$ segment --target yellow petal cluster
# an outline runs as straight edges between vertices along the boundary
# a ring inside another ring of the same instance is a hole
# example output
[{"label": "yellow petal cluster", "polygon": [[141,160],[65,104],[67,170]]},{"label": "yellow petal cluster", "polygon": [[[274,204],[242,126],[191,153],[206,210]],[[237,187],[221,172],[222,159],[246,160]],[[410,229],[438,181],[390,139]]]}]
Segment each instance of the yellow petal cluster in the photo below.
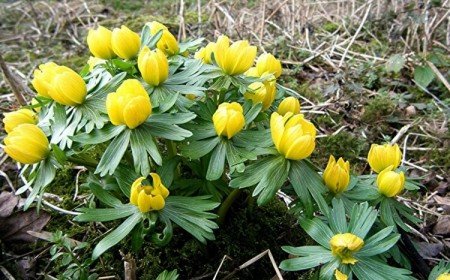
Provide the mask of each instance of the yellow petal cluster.
[{"label": "yellow petal cluster", "polygon": [[170,32],[166,26],[156,21],[154,21],[150,23],[150,31],[151,35],[157,34],[160,30],[164,30],[163,31],[162,35],[156,46],[159,49],[169,56],[175,55],[179,52],[179,48],[178,43],[176,39],[172,33]]},{"label": "yellow petal cluster", "polygon": [[337,269],[335,271],[335,279],[338,280],[347,280],[348,278],[348,276]]},{"label": "yellow petal cluster", "polygon": [[24,123],[26,124],[21,124],[14,128],[4,139],[4,150],[10,157],[19,162],[25,164],[34,164],[46,158],[49,152],[49,142],[43,131],[35,124]]},{"label": "yellow petal cluster", "polygon": [[106,107],[109,118],[114,125],[125,125],[131,129],[135,128],[144,122],[152,113],[152,105],[148,94],[141,83],[135,79],[128,79],[123,82],[116,91],[108,94],[106,101]]},{"label": "yellow petal cluster", "polygon": [[339,158],[337,162],[332,154],[330,157],[326,169],[324,170],[323,177],[325,184],[331,192],[336,193],[334,194],[340,193],[346,190],[349,184],[350,180],[350,165],[348,161],[344,161],[343,158]]},{"label": "yellow petal cluster", "polygon": [[268,81],[263,83],[261,82],[255,82],[249,85],[249,91],[244,94],[244,97],[247,99],[252,100],[253,104],[260,103],[262,103],[262,109],[265,110],[269,108],[273,102],[275,98],[276,90],[276,85],[275,81]]},{"label": "yellow petal cluster", "polygon": [[134,57],[138,54],[140,47],[140,36],[125,26],[123,24],[120,29],[115,27],[112,32],[111,43],[113,52],[119,57],[123,59],[130,59]]},{"label": "yellow petal cluster", "polygon": [[169,68],[168,61],[166,56],[160,49],[152,50],[145,46],[140,52],[138,58],[138,67],[144,80],[149,84],[153,86],[157,86],[163,83],[167,78],[169,74]]},{"label": "yellow petal cluster", "polygon": [[340,258],[343,264],[354,264],[358,261],[353,257],[353,254],[361,249],[364,245],[364,241],[359,237],[351,233],[344,233],[342,234],[337,234],[332,237],[329,242],[331,247],[332,253]]},{"label": "yellow petal cluster", "polygon": [[102,26],[100,26],[96,29],[91,29],[88,31],[87,42],[90,51],[95,57],[103,59],[107,59],[114,58],[115,54],[112,47],[112,31]]},{"label": "yellow petal cluster", "polygon": [[163,209],[165,205],[165,199],[169,196],[169,191],[162,183],[160,178],[158,174],[154,173],[150,173],[152,180],[152,184],[143,184],[143,181],[147,178],[141,177],[135,180],[131,187],[130,199],[130,203],[138,207],[141,212],[144,213],[151,211],[157,211]]},{"label": "yellow petal cluster", "polygon": [[202,48],[198,51],[195,54],[194,58],[197,59],[202,60],[202,62],[206,64],[210,64],[212,63],[211,56],[213,54],[215,47],[216,44],[213,42],[209,42],[206,47]]},{"label": "yellow petal cluster", "polygon": [[450,273],[442,273],[444,274],[440,274],[437,278],[436,280],[450,280]]},{"label": "yellow petal cluster", "polygon": [[282,69],[281,62],[272,55],[273,54],[267,53],[262,53],[258,58],[256,62],[256,68],[259,76],[261,76],[266,73],[272,74],[277,78],[281,75],[282,71]]},{"label": "yellow petal cluster", "polygon": [[29,109],[19,109],[19,110],[12,112],[8,113],[4,113],[4,117],[3,121],[5,130],[9,134],[13,129],[22,124],[28,123],[31,124],[36,124],[37,122],[37,117],[35,113],[31,110]]},{"label": "yellow petal cluster", "polygon": [[230,103],[227,102],[220,104],[218,108],[212,117],[214,126],[216,133],[220,136],[226,136],[229,140],[235,135],[242,130],[245,124],[245,119],[243,113],[243,108],[239,103],[235,102]]},{"label": "yellow petal cluster", "polygon": [[290,96],[282,100],[282,101],[279,105],[277,111],[279,114],[284,116],[286,113],[290,112],[294,114],[299,114],[300,112],[300,104],[299,100],[294,97]]},{"label": "yellow petal cluster", "polygon": [[236,75],[241,74],[245,72],[251,67],[256,56],[257,49],[255,46],[251,46],[248,41],[245,40],[237,41],[230,45],[230,39],[226,36],[223,35],[218,38],[214,52],[214,56],[217,64],[222,69],[225,74],[232,75]]},{"label": "yellow petal cluster", "polygon": [[393,166],[390,166],[379,173],[376,180],[379,192],[387,197],[393,197],[399,194],[404,188],[405,181],[405,177],[403,172],[398,173],[393,170]]},{"label": "yellow petal cluster", "polygon": [[293,160],[298,160],[306,158],[312,153],[315,147],[316,128],[312,123],[305,119],[303,115],[299,114],[295,115],[288,113],[284,116],[283,116],[275,112],[271,114],[270,127],[272,139],[279,153],[285,156],[285,158]]},{"label": "yellow petal cluster", "polygon": [[397,144],[393,145],[387,144],[382,145],[372,144],[370,150],[368,154],[368,161],[371,167],[375,172],[379,173],[386,168],[393,165],[393,171],[400,165],[402,154],[398,145]]}]

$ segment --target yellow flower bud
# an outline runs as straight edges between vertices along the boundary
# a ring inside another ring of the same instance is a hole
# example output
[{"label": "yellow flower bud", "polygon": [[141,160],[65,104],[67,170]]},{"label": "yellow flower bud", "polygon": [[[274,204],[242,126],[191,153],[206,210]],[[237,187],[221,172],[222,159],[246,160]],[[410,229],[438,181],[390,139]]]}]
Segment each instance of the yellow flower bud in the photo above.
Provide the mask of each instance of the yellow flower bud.
[{"label": "yellow flower bud", "polygon": [[87,39],[87,43],[90,50],[92,54],[96,57],[104,59],[108,59],[113,58],[115,54],[112,48],[112,32],[108,29],[100,25],[97,29],[90,29],[88,33]]},{"label": "yellow flower bud", "polygon": [[347,280],[348,278],[348,276],[337,269],[335,271],[335,279],[338,280]]},{"label": "yellow flower bud", "polygon": [[48,93],[49,89],[51,86],[51,82],[56,74],[56,70],[59,66],[56,63],[52,62],[47,62],[49,63],[41,64],[33,73],[34,77],[31,83],[36,90],[38,94],[39,95],[45,97],[50,98],[49,94]]},{"label": "yellow flower bud", "polygon": [[268,81],[263,83],[261,82],[255,82],[249,85],[249,87],[250,91],[246,92],[243,96],[247,99],[252,100],[253,104],[260,103],[262,103],[262,109],[265,110],[269,108],[273,102],[275,98],[276,90],[275,81],[271,81],[271,82]]},{"label": "yellow flower bud", "polygon": [[277,112],[281,115],[283,115],[283,117],[286,113],[290,112],[294,114],[299,114],[300,112],[300,102],[294,97],[290,96],[282,100],[283,101],[279,104]]},{"label": "yellow flower bud", "polygon": [[186,94],[186,98],[188,98],[190,100],[194,101],[197,97],[195,94]]},{"label": "yellow flower bud", "polygon": [[163,209],[165,205],[165,199],[169,196],[169,191],[162,183],[160,178],[158,174],[154,173],[150,173],[153,182],[150,184],[143,184],[143,181],[147,178],[141,177],[135,180],[131,187],[130,198],[130,203],[138,207],[141,212],[145,213],[151,211],[157,211]]},{"label": "yellow flower bud", "polygon": [[50,86],[48,89],[48,95],[54,100],[62,105],[75,106],[83,103],[85,99],[87,92],[87,88],[85,83],[82,77],[77,73],[71,69],[67,67],[63,66],[58,66],[53,69],[55,73]]},{"label": "yellow flower bud", "polygon": [[440,274],[437,278],[436,280],[450,280],[450,273],[442,273],[444,274]]},{"label": "yellow flower bud", "polygon": [[109,117],[113,125],[125,125],[131,129],[135,128],[144,122],[152,113],[152,105],[148,94],[140,82],[135,79],[128,79],[123,82],[116,91],[108,94],[106,101],[106,108]]},{"label": "yellow flower bud", "polygon": [[225,102],[220,104],[218,108],[212,117],[214,126],[216,133],[220,136],[226,136],[229,140],[235,135],[242,130],[245,124],[245,119],[243,113],[243,108],[239,103],[235,102],[231,103]]},{"label": "yellow flower bud", "polygon": [[261,76],[265,73],[273,74],[277,79],[281,74],[282,70],[281,62],[277,59],[271,54],[267,53],[262,53],[258,58],[256,64],[256,66],[259,76]]},{"label": "yellow flower bud", "polygon": [[89,72],[93,71],[95,66],[100,65],[98,64],[102,64],[106,61],[103,59],[101,59],[96,57],[90,56],[90,57],[87,62],[87,63],[89,66]]},{"label": "yellow flower bud", "polygon": [[260,76],[256,67],[252,67],[248,69],[244,74],[245,75],[251,77],[260,77]]},{"label": "yellow flower bud", "polygon": [[353,254],[361,249],[364,245],[364,241],[359,237],[351,233],[344,233],[342,234],[337,234],[333,236],[330,240],[330,244],[333,255],[340,257],[343,264],[354,264],[358,261],[353,257]]},{"label": "yellow flower bud", "polygon": [[150,23],[150,31],[151,35],[157,34],[160,30],[164,30],[161,37],[157,44],[157,48],[159,49],[169,56],[175,55],[179,52],[179,48],[178,43],[176,39],[172,33],[170,32],[166,26],[156,21],[154,21]]},{"label": "yellow flower bud", "polygon": [[32,124],[36,124],[37,122],[37,117],[35,113],[31,110],[27,109],[19,109],[19,110],[12,112],[8,113],[4,113],[4,117],[3,121],[5,130],[8,134],[9,133],[16,127],[21,124],[27,123]]},{"label": "yellow flower bud", "polygon": [[194,58],[197,59],[201,60],[206,64],[211,64],[211,56],[214,51],[215,45],[217,45],[213,42],[209,42],[206,47],[202,48],[198,51],[195,54]]},{"label": "yellow flower bud", "polygon": [[372,144],[370,150],[368,154],[368,161],[371,167],[374,171],[378,173],[388,167],[392,165],[394,170],[400,165],[402,154],[398,145],[397,144],[393,145],[387,144],[382,145]]},{"label": "yellow flower bud", "polygon": [[377,179],[377,184],[379,192],[387,197],[393,197],[399,194],[404,188],[405,181],[405,177],[403,172],[398,173],[393,171],[393,166],[389,166],[378,174]]},{"label": "yellow flower bud", "polygon": [[217,65],[222,69],[225,74],[232,75],[236,75],[241,74],[247,71],[252,65],[256,56],[257,49],[255,46],[251,46],[248,41],[244,40],[234,42],[230,47],[230,42],[227,36],[222,35],[218,39],[216,43],[216,47],[214,51],[214,55]]},{"label": "yellow flower bud", "polygon": [[323,179],[326,185],[330,191],[336,194],[342,192],[346,190],[350,181],[350,165],[348,161],[345,161],[340,157],[337,162],[332,154],[330,156],[327,167],[324,171],[323,175]]},{"label": "yellow flower bud", "polygon": [[25,164],[34,164],[46,158],[49,152],[49,142],[43,131],[36,125],[25,123],[14,128],[4,139],[4,150],[10,157],[19,162]]},{"label": "yellow flower bud", "polygon": [[161,50],[157,49],[152,52],[148,47],[144,46],[140,52],[138,58],[138,67],[144,80],[149,84],[153,86],[157,86],[163,83],[167,78],[169,74],[169,67],[167,58]]},{"label": "yellow flower bud", "polygon": [[111,43],[112,49],[117,56],[123,59],[130,59],[134,57],[138,54],[140,47],[140,36],[125,26],[123,24],[120,29],[115,27],[112,32]]},{"label": "yellow flower bud", "polygon": [[279,153],[285,156],[285,158],[293,160],[298,160],[306,158],[312,153],[315,147],[316,128],[312,123],[305,119],[303,115],[299,114],[295,115],[288,113],[284,116],[279,115],[279,114],[275,112],[271,114],[270,125],[272,139]]}]

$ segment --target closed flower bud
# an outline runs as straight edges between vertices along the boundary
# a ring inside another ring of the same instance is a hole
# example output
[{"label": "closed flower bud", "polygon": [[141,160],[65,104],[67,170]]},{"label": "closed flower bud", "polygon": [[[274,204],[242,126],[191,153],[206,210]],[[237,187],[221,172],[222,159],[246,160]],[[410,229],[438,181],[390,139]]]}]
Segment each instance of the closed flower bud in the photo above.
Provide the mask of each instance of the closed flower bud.
[{"label": "closed flower bud", "polygon": [[12,112],[8,113],[4,113],[4,117],[3,121],[5,130],[9,134],[13,129],[19,125],[26,123],[32,124],[36,124],[37,122],[37,117],[35,113],[31,110],[27,109],[19,109],[19,110]]},{"label": "closed flower bud", "polygon": [[54,100],[62,105],[75,106],[83,103],[85,99],[87,92],[87,88],[85,83],[82,77],[77,73],[71,69],[67,67],[63,66],[59,66],[54,69],[55,73],[50,86],[48,89],[48,95]]},{"label": "closed flower bud", "polygon": [[4,139],[4,150],[10,157],[19,162],[25,164],[34,164],[46,158],[49,152],[49,142],[43,131],[39,127],[34,124],[25,123],[14,128]]},{"label": "closed flower bud", "polygon": [[258,71],[256,67],[252,67],[248,69],[244,74],[245,75],[251,77],[260,77],[260,74],[259,76]]},{"label": "closed flower bud", "polygon": [[324,171],[323,175],[323,179],[326,185],[330,191],[336,194],[342,192],[346,190],[350,181],[350,165],[348,161],[345,161],[340,157],[337,162],[332,154],[330,156],[327,167]]},{"label": "closed flower bud", "polygon": [[95,57],[91,56],[88,60],[87,63],[89,66],[89,72],[93,71],[95,66],[99,65],[104,63],[105,61],[106,60]]},{"label": "closed flower bud", "polygon": [[270,127],[272,138],[276,148],[280,154],[284,155],[286,159],[297,160],[307,158],[313,152],[315,145],[316,130],[314,125],[303,117],[301,114],[295,115],[288,113],[284,116],[279,115],[279,114],[275,112],[271,114]]},{"label": "closed flower bud", "polygon": [[368,161],[371,167],[375,172],[379,173],[386,168],[392,165],[394,170],[400,165],[402,154],[398,145],[397,144],[393,145],[387,144],[382,145],[372,144],[371,148],[368,155]]},{"label": "closed flower bud", "polygon": [[399,194],[404,188],[405,181],[405,177],[403,172],[398,173],[393,171],[393,166],[389,166],[389,167],[385,169],[379,173],[376,180],[379,192],[387,197],[393,197]]},{"label": "closed flower bud", "polygon": [[50,98],[49,94],[48,93],[49,89],[51,86],[51,82],[53,78],[56,74],[56,70],[59,66],[56,63],[52,62],[47,62],[49,63],[41,64],[33,73],[34,77],[31,83],[36,90],[38,94],[39,95],[45,97]]},{"label": "closed flower bud", "polygon": [[209,42],[206,47],[202,48],[198,51],[195,54],[195,59],[198,59],[203,61],[203,63],[207,64],[211,64],[212,60],[211,61],[211,56],[214,51],[215,45],[217,45],[213,42]]},{"label": "closed flower bud", "polygon": [[258,58],[256,64],[256,66],[259,76],[261,76],[265,73],[273,74],[277,79],[281,74],[282,70],[281,62],[277,59],[271,54],[267,53],[262,53]]},{"label": "closed flower bud", "polygon": [[444,274],[440,274],[436,279],[437,280],[450,280],[450,273],[442,273]]},{"label": "closed flower bud", "polygon": [[151,211],[157,211],[163,209],[165,205],[165,199],[169,196],[169,191],[162,183],[160,178],[158,174],[154,173],[150,173],[153,182],[150,184],[143,184],[143,181],[147,178],[141,177],[135,180],[131,187],[130,199],[130,203],[138,207],[141,212],[144,213]]},{"label": "closed flower bud", "polygon": [[225,102],[225,103],[220,104],[218,108],[212,117],[214,126],[216,133],[220,136],[226,136],[229,140],[235,135],[242,130],[245,124],[245,120],[242,107],[239,103],[235,102],[229,103]]},{"label": "closed flower bud", "polygon": [[90,50],[92,54],[96,57],[104,59],[108,59],[113,58],[115,54],[112,48],[112,32],[108,29],[100,25],[97,29],[90,29],[88,33],[87,39],[87,43]]},{"label": "closed flower bud", "polygon": [[255,82],[249,85],[249,87],[250,91],[246,92],[243,96],[247,99],[252,100],[253,104],[260,103],[262,103],[262,109],[265,110],[269,108],[273,102],[275,98],[276,90],[275,82],[274,81],[270,82],[268,81],[263,83],[261,82]]},{"label": "closed flower bud", "polygon": [[232,75],[236,75],[241,74],[247,71],[252,65],[256,56],[257,49],[255,46],[251,46],[246,40],[237,41],[230,45],[229,37],[223,35],[218,38],[214,52],[214,56],[217,64],[222,69],[225,74]]},{"label": "closed flower bud", "polygon": [[159,49],[169,56],[175,55],[179,52],[179,48],[178,43],[176,39],[172,33],[170,32],[166,26],[156,21],[154,21],[150,23],[150,31],[151,35],[155,35],[156,34],[161,30],[163,30],[162,35],[156,46]]},{"label": "closed flower bud", "polygon": [[106,101],[106,108],[109,117],[113,125],[125,125],[131,129],[135,128],[144,122],[152,113],[152,105],[148,94],[140,82],[135,79],[128,79],[121,84],[116,91],[108,94]]},{"label": "closed flower bud", "polygon": [[149,47],[144,47],[140,52],[138,58],[138,67],[144,80],[149,84],[153,86],[157,86],[163,83],[167,78],[169,74],[169,67],[167,58],[161,50],[157,49],[153,51],[148,48]]},{"label": "closed flower bud", "polygon": [[294,114],[299,114],[300,112],[300,102],[296,98],[291,96],[284,99],[282,101],[279,105],[277,111],[279,114],[284,116],[286,113],[290,112]]},{"label": "closed flower bud", "polygon": [[354,264],[358,261],[353,257],[353,254],[359,251],[364,245],[364,241],[359,237],[351,233],[344,233],[342,234],[337,234],[333,236],[330,240],[330,244],[333,255],[338,256],[343,264]]},{"label": "closed flower bud", "polygon": [[138,34],[132,31],[128,28],[126,26],[122,25],[120,29],[115,27],[112,32],[112,36],[111,41],[112,49],[117,56],[123,59],[130,59],[134,57],[138,54],[140,47],[140,38]]},{"label": "closed flower bud", "polygon": [[348,276],[337,269],[335,271],[335,279],[338,280],[347,280],[348,278]]}]

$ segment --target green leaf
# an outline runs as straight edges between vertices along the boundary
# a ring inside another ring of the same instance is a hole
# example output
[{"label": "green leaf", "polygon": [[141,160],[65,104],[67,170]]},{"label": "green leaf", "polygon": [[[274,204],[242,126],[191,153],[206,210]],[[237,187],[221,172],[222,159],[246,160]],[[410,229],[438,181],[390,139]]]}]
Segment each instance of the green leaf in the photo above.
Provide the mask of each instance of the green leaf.
[{"label": "green leaf", "polygon": [[131,147],[134,163],[135,171],[145,176],[149,174],[150,170],[149,156],[154,160],[156,164],[161,165],[162,163],[162,158],[158,150],[158,148],[154,140],[149,128],[145,126],[140,126],[132,131],[130,141]]},{"label": "green leaf", "polygon": [[147,126],[152,135],[170,140],[181,141],[193,135],[192,134],[191,132],[180,127],[176,125],[172,125],[163,123],[159,123],[153,122],[155,123],[145,123],[140,126]]},{"label": "green leaf", "polygon": [[44,187],[51,183],[55,177],[56,173],[56,169],[52,162],[51,157],[48,157],[42,161],[38,164],[36,169],[34,175],[33,187],[31,192],[28,196],[24,204],[24,210],[28,209],[38,195],[42,192]]},{"label": "green leaf", "polygon": [[317,255],[326,254],[330,252],[330,251],[325,248],[321,246],[306,246],[296,247],[286,246],[282,246],[282,250],[290,254],[297,256],[304,256]]},{"label": "green leaf", "polygon": [[272,166],[262,178],[253,191],[252,196],[258,195],[257,202],[259,206],[267,204],[268,202],[272,200],[276,193],[285,182],[289,174],[290,162],[283,157],[279,156],[273,161]]},{"label": "green leaf", "polygon": [[330,245],[329,242],[333,236],[334,235],[330,228],[323,222],[317,218],[315,218],[311,220],[309,219],[303,219],[299,221],[300,224],[303,229],[307,232],[309,236],[325,248],[330,249]]},{"label": "green leaf", "polygon": [[116,179],[120,189],[122,192],[126,197],[130,197],[130,191],[132,183],[141,176],[135,172],[134,169],[129,167],[125,165],[119,165],[114,174],[114,176]]},{"label": "green leaf", "polygon": [[110,124],[109,125],[105,125],[102,129],[96,130],[90,133],[84,133],[73,136],[71,138],[73,141],[85,144],[97,144],[106,142],[119,134],[126,129],[126,126],[122,125],[121,126],[117,126]]},{"label": "green leaf", "polygon": [[107,174],[112,175],[119,164],[125,152],[128,147],[130,140],[131,130],[127,129],[117,136],[113,140],[105,151],[96,169],[95,174],[100,174],[101,177]]},{"label": "green leaf", "polygon": [[212,153],[211,156],[208,167],[206,177],[207,180],[212,181],[219,179],[222,175],[224,171],[225,160],[226,156],[226,144],[223,139],[222,141],[221,141],[217,144]]},{"label": "green leaf", "polygon": [[156,279],[157,280],[177,280],[179,276],[176,269],[175,270],[168,272],[170,271],[165,270],[161,273],[160,273]]},{"label": "green leaf", "polygon": [[209,153],[218,145],[220,141],[220,137],[213,137],[208,139],[199,141],[190,141],[185,144],[181,146],[181,152],[183,156],[193,159],[197,159],[202,157]]},{"label": "green leaf", "polygon": [[54,144],[51,144],[51,148],[52,154],[58,163],[62,165],[67,161],[67,158],[64,152],[59,148],[60,147]]},{"label": "green leaf", "polygon": [[363,202],[365,203],[355,204],[351,212],[350,217],[350,222],[348,228],[348,232],[352,233],[363,239],[364,239],[371,228],[373,224],[376,220],[378,215],[377,216],[377,211],[373,207],[369,207],[368,202]]},{"label": "green leaf", "polygon": [[[367,245],[365,244],[361,251],[357,252],[358,253],[354,255],[356,256],[366,256],[368,257],[378,255],[387,251],[396,244],[399,239],[400,239],[400,235],[398,234],[393,234],[388,237],[383,239],[383,240]],[[385,234],[385,232],[380,231],[379,233]],[[378,236],[374,235],[375,238],[379,238]],[[391,230],[392,232],[392,227]]]},{"label": "green leaf", "polygon": [[133,228],[141,221],[142,217],[141,213],[135,213],[126,220],[118,227],[110,233],[97,244],[93,251],[92,255],[92,259],[96,259],[102,254],[110,248],[118,243],[130,233]]},{"label": "green leaf", "polygon": [[410,276],[411,272],[405,269],[398,268],[387,265],[383,263],[370,258],[364,257],[360,257],[355,265],[352,266],[352,270],[359,279],[370,280],[384,280],[388,279],[403,280],[409,280],[416,279]]},{"label": "green leaf", "polygon": [[116,208],[121,207],[123,206],[122,202],[107,191],[100,185],[96,183],[92,182],[91,181],[88,185],[95,197],[101,201],[104,204],[108,206]]},{"label": "green leaf", "polygon": [[428,66],[417,66],[414,71],[414,79],[417,83],[419,85],[423,87],[423,88],[427,88],[428,86],[433,80],[435,76],[435,75],[432,69]]},{"label": "green leaf", "polygon": [[153,122],[157,123],[174,124],[183,124],[189,122],[197,117],[196,116],[195,114],[191,112],[184,112],[182,113],[172,113],[156,114],[152,114],[148,120],[147,122],[149,123],[153,123]]},{"label": "green leaf", "polygon": [[343,233],[347,231],[347,223],[345,210],[343,200],[333,199],[332,203],[333,207],[328,218],[329,224],[330,227],[333,232],[339,232]]},{"label": "green leaf", "polygon": [[334,257],[329,250],[325,253],[316,255],[312,255],[305,257],[301,257],[289,259],[285,260],[280,263],[280,267],[282,270],[289,271],[295,271],[308,269],[319,266],[325,263],[327,263],[334,259]]},{"label": "green leaf", "polygon": [[157,33],[152,36],[150,32],[150,23],[146,23],[143,28],[141,34],[141,48],[145,46],[149,47],[151,49],[155,48],[156,45],[162,36],[163,32],[163,30],[159,30]]},{"label": "green leaf", "polygon": [[161,178],[162,183],[167,187],[171,186],[174,178],[174,176],[176,173],[175,171],[177,167],[181,160],[181,158],[177,156],[174,157],[166,159],[164,159],[162,165],[157,167],[157,172]]},{"label": "green leaf", "polygon": [[320,274],[319,279],[328,280],[333,280],[335,279],[334,274],[335,276],[335,271],[339,266],[341,262],[338,258],[334,258],[333,260],[322,266],[322,267],[320,270]]},{"label": "green leaf", "polygon": [[261,130],[255,131],[249,130],[243,131],[239,133],[233,137],[233,142],[237,145],[243,147],[255,148],[256,147],[269,147],[273,146],[270,130],[266,129],[267,130]]},{"label": "green leaf", "polygon": [[387,72],[390,72],[399,73],[402,68],[404,67],[406,60],[403,56],[402,54],[396,54],[392,56],[391,56],[386,63],[385,67]]},{"label": "green leaf", "polygon": [[74,217],[74,221],[83,222],[102,222],[115,220],[123,218],[129,216],[138,212],[137,208],[133,205],[128,204],[117,208],[84,208],[78,209],[84,213]]},{"label": "green leaf", "polygon": [[261,111],[262,107],[262,103],[258,103],[253,106],[246,112],[245,113],[245,119],[246,125],[250,124],[258,115]]}]

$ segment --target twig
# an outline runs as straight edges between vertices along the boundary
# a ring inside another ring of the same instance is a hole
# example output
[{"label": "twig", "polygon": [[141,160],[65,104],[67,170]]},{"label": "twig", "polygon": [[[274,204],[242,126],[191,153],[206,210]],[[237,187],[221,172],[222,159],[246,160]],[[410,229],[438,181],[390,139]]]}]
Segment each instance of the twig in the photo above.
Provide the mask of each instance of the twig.
[{"label": "twig", "polygon": [[427,63],[432,70],[436,75],[440,81],[444,84],[448,91],[450,92],[450,84],[447,80],[441,73],[433,63],[429,61],[427,61]]},{"label": "twig", "polygon": [[6,64],[1,54],[0,55],[0,67],[4,75],[6,80],[10,86],[19,104],[23,106],[27,104],[26,100],[22,94],[23,93],[31,93],[31,90],[20,82],[12,73]]}]

